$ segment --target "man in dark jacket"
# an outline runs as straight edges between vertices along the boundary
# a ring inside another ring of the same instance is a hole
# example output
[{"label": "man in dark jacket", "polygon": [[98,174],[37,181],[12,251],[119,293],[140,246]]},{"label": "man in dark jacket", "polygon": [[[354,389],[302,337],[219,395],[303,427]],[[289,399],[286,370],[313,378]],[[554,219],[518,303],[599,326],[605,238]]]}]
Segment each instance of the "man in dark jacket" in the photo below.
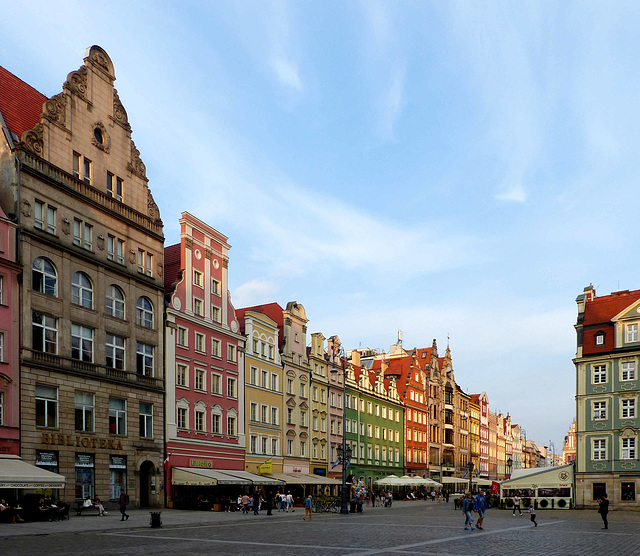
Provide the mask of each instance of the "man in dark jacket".
[{"label": "man in dark jacket", "polygon": [[129,496],[125,492],[122,487],[120,491],[119,503],[120,507],[120,511],[122,515],[121,521],[128,520],[129,516],[126,512],[127,506],[129,503]]},{"label": "man in dark jacket", "polygon": [[608,529],[608,519],[607,519],[609,508],[609,502],[606,492],[602,497],[599,502],[599,507],[598,512],[600,513],[603,520],[604,526],[602,529]]}]

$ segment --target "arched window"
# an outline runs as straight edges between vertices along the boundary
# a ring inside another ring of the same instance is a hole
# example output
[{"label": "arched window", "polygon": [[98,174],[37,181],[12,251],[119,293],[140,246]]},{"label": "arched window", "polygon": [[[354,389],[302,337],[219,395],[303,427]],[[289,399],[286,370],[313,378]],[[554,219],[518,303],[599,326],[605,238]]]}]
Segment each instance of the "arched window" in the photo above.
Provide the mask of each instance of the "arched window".
[{"label": "arched window", "polygon": [[107,315],[120,319],[125,319],[125,299],[124,294],[118,286],[112,284],[107,288],[106,299],[106,311]]},{"label": "arched window", "polygon": [[41,257],[35,259],[33,263],[32,282],[33,289],[38,292],[57,297],[57,274],[54,266],[48,259]]},{"label": "arched window", "polygon": [[77,272],[73,274],[72,283],[72,303],[76,304],[89,309],[93,309],[93,290],[91,281],[85,273],[81,272]]},{"label": "arched window", "polygon": [[148,328],[153,328],[154,322],[153,324],[154,317],[153,310],[153,306],[151,302],[148,298],[143,296],[143,297],[138,298],[137,303],[136,319],[136,323],[141,326]]}]

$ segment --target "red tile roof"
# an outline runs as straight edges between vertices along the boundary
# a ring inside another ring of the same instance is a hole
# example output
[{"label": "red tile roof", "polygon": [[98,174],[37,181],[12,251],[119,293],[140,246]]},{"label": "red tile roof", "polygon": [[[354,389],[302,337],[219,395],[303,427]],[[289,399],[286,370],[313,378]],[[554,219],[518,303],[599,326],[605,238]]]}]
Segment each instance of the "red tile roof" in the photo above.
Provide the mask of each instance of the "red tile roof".
[{"label": "red tile roof", "polygon": [[613,317],[640,299],[640,290],[629,291],[628,289],[623,291],[615,292],[609,295],[598,297],[586,302],[585,306],[584,323],[585,326],[609,323]]},{"label": "red tile roof", "polygon": [[181,268],[181,243],[173,245],[164,248],[164,267],[165,292],[168,292],[171,286],[178,278]]},{"label": "red tile roof", "polygon": [[25,131],[31,129],[38,123],[43,109],[43,105],[48,98],[1,66],[0,67],[0,111],[8,129],[20,138]]},{"label": "red tile roof", "polygon": [[237,319],[240,325],[241,331],[244,335],[245,327],[245,323],[244,316],[246,311],[251,311],[266,315],[274,321],[278,326],[280,330],[278,336],[279,347],[282,348],[284,338],[282,333],[283,329],[283,308],[276,302],[272,303],[240,308],[235,310]]}]

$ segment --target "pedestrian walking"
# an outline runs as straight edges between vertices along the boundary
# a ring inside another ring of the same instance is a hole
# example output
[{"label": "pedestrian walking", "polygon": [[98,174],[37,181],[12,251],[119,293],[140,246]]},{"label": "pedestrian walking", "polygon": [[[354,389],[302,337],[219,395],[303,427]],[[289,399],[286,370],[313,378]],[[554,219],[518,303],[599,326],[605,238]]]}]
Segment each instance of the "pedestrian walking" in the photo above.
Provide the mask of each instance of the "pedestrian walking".
[{"label": "pedestrian walking", "polygon": [[608,520],[609,502],[606,492],[599,501],[599,506],[598,511],[601,515],[604,525],[603,529],[608,529]]},{"label": "pedestrian walking", "polygon": [[288,491],[286,498],[286,512],[288,513],[291,508],[291,512],[295,511],[293,508],[293,503],[294,501],[290,491]]},{"label": "pedestrian walking", "polygon": [[267,511],[266,515],[268,516],[272,515],[273,500],[273,496],[270,490],[268,490],[265,498]]},{"label": "pedestrian walking", "polygon": [[479,530],[483,530],[484,513],[488,508],[487,501],[484,492],[484,490],[480,490],[479,494],[476,496],[475,503],[475,509],[478,514],[477,527]]},{"label": "pedestrian walking", "polygon": [[241,498],[242,509],[242,513],[244,514],[248,514],[249,512],[249,507],[251,502],[251,498],[245,493]]},{"label": "pedestrian walking", "polygon": [[122,487],[120,491],[119,503],[121,515],[121,521],[129,520],[129,515],[126,513],[127,507],[130,501],[128,494],[127,495]]},{"label": "pedestrian walking", "polygon": [[465,498],[463,502],[462,510],[465,517],[465,530],[474,530],[473,519],[471,514],[474,510],[475,505],[472,496],[471,492],[467,492]]},{"label": "pedestrian walking", "polygon": [[517,493],[514,497],[513,501],[514,503],[513,515],[514,517],[516,513],[516,509],[518,511],[520,516],[523,516],[520,504],[521,503],[521,499],[519,495]]},{"label": "pedestrian walking", "polygon": [[254,515],[259,515],[260,504],[262,498],[260,493],[256,493],[253,497],[253,505]]},{"label": "pedestrian walking", "polygon": [[527,512],[530,514],[530,519],[534,524],[536,528],[538,525],[536,518],[536,511],[534,507],[532,505]]},{"label": "pedestrian walking", "polygon": [[311,494],[305,499],[304,503],[305,513],[302,520],[306,520],[307,515],[309,516],[309,520],[313,519],[312,518],[312,498]]},{"label": "pedestrian walking", "polygon": [[450,495],[450,493],[448,489],[446,489],[445,492],[445,499],[447,504],[449,503]]}]

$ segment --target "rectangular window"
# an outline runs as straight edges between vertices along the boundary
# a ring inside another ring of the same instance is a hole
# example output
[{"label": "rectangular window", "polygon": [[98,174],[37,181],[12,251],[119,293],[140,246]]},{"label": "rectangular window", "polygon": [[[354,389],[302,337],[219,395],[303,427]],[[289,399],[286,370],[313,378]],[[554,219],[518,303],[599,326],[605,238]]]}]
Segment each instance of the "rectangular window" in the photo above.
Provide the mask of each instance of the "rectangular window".
[{"label": "rectangular window", "polygon": [[149,253],[142,249],[138,249],[138,272],[145,275],[149,276],[153,276],[153,254]]},{"label": "rectangular window", "polygon": [[221,349],[221,344],[220,340],[214,339],[212,339],[212,357],[220,357]]},{"label": "rectangular window", "polygon": [[257,402],[251,402],[250,407],[250,420],[254,422],[258,420],[258,406]]},{"label": "rectangular window", "polygon": [[300,444],[300,456],[302,457],[306,457],[306,443],[305,441],[301,441]]},{"label": "rectangular window", "polygon": [[227,378],[227,397],[230,398],[237,398],[237,390],[236,383],[237,383],[236,379],[232,378]]},{"label": "rectangular window", "polygon": [[272,372],[271,377],[271,390],[275,391],[279,391],[279,378],[277,374]]},{"label": "rectangular window", "polygon": [[56,223],[57,209],[40,201],[36,200],[34,209],[35,215],[34,227],[46,231],[51,234],[56,234]]},{"label": "rectangular window", "polygon": [[115,335],[107,333],[106,336],[106,366],[113,369],[120,370],[125,370],[125,338]]},{"label": "rectangular window", "polygon": [[278,455],[279,452],[278,447],[278,439],[276,438],[272,438],[271,441],[271,454],[274,455]]},{"label": "rectangular window", "polygon": [[287,379],[287,394],[293,394],[293,379]]},{"label": "rectangular window", "polygon": [[236,419],[234,416],[230,416],[228,417],[227,418],[227,435],[230,436],[235,436],[237,435],[236,428]]},{"label": "rectangular window", "polygon": [[153,404],[150,403],[140,402],[139,407],[139,433],[141,438],[153,438]]},{"label": "rectangular window", "polygon": [[83,176],[82,178],[85,183],[90,184],[91,184],[92,178],[92,162],[88,159],[85,157],[83,157]]},{"label": "rectangular window", "polygon": [[600,402],[593,402],[593,420],[606,420],[606,401],[602,401]]},{"label": "rectangular window", "polygon": [[187,329],[182,327],[178,327],[176,335],[176,342],[178,346],[183,347],[188,347],[188,334]]},{"label": "rectangular window", "polygon": [[0,392],[0,426],[2,426],[5,424],[4,413],[4,392]]},{"label": "rectangular window", "polygon": [[193,308],[194,314],[198,315],[199,316],[204,316],[203,302],[201,299],[195,298],[193,300]]},{"label": "rectangular window", "polygon": [[194,389],[200,391],[206,391],[205,382],[205,371],[201,369],[195,369],[194,382]]},{"label": "rectangular window", "polygon": [[214,434],[218,435],[222,434],[221,427],[221,415],[217,413],[213,413],[212,416],[212,434]]},{"label": "rectangular window", "polygon": [[109,433],[112,434],[122,436],[126,436],[126,400],[118,398],[109,398]]},{"label": "rectangular window", "polygon": [[184,387],[188,387],[188,366],[181,364],[177,364],[176,373],[176,385]]},{"label": "rectangular window", "polygon": [[211,376],[212,390],[212,394],[217,395],[222,395],[222,376],[218,374],[212,372]]},{"label": "rectangular window", "polygon": [[317,416],[313,416],[312,419],[312,429],[315,431],[319,430],[318,429],[318,418]]},{"label": "rectangular window", "polygon": [[195,350],[201,353],[205,353],[205,337],[203,334],[196,332],[195,335],[195,347],[194,345]]},{"label": "rectangular window", "polygon": [[635,482],[621,482],[621,501],[636,501],[636,486]]},{"label": "rectangular window", "polygon": [[94,454],[75,453],[75,498],[80,500],[88,498],[93,498],[95,493],[95,475]]},{"label": "rectangular window", "polygon": [[636,365],[635,361],[631,362],[625,362],[621,364],[621,381],[628,381],[635,380],[636,374]]},{"label": "rectangular window", "polygon": [[302,383],[301,385],[300,383],[300,396],[304,398],[308,397],[307,396],[306,391],[306,384]]},{"label": "rectangular window", "polygon": [[107,195],[121,202],[123,201],[123,188],[124,180],[108,172],[107,175]]},{"label": "rectangular window", "polygon": [[261,373],[261,387],[266,389],[268,386],[268,373],[266,370],[262,370]]},{"label": "rectangular window", "polygon": [[231,362],[236,362],[236,346],[231,344],[228,344],[228,361]]},{"label": "rectangular window", "polygon": [[261,408],[261,422],[264,423],[269,423],[268,406],[266,405],[262,405]]},{"label": "rectangular window", "polygon": [[312,400],[317,402],[318,400],[318,388],[315,386],[313,386],[312,391]]},{"label": "rectangular window", "polygon": [[137,351],[136,349],[137,357],[136,361],[137,363],[137,374],[148,377],[154,377],[154,350],[153,346],[140,342],[136,342],[137,346]]},{"label": "rectangular window", "polygon": [[258,381],[257,375],[258,369],[255,367],[251,367],[250,370],[249,380],[250,384],[254,385],[258,385],[257,379]]},{"label": "rectangular window", "polygon": [[93,362],[93,329],[79,325],[72,324],[71,339],[71,355],[73,359],[89,363]]},{"label": "rectangular window", "polygon": [[118,238],[112,235],[108,235],[107,248],[107,256],[108,260],[114,261],[121,265],[124,265],[124,256],[125,244],[124,240]]},{"label": "rectangular window", "polygon": [[220,323],[221,321],[221,312],[220,308],[219,308],[214,305],[212,305],[212,320],[215,322]]},{"label": "rectangular window", "polygon": [[127,484],[126,469],[127,471],[127,460],[126,456],[115,456],[111,455],[110,458],[109,472],[110,478],[110,500],[118,500],[122,489],[126,490]]},{"label": "rectangular window", "polygon": [[626,326],[626,343],[634,343],[638,342],[639,333],[638,330],[638,323],[634,324],[630,324]]},{"label": "rectangular window", "polygon": [[607,378],[606,365],[593,365],[593,383],[596,384],[607,383]]},{"label": "rectangular window", "polygon": [[287,408],[287,424],[293,424],[293,409],[291,408]]},{"label": "rectangular window", "polygon": [[592,457],[593,460],[606,460],[606,439],[594,439],[592,444],[593,448],[593,452]]},{"label": "rectangular window", "polygon": [[203,273],[197,270],[193,270],[193,284],[199,287],[203,287]]},{"label": "rectangular window", "polygon": [[57,354],[57,329],[58,319],[48,315],[33,311],[32,314],[32,346],[34,350],[53,354]]},{"label": "rectangular window", "polygon": [[58,425],[58,389],[54,387],[37,384],[35,392],[36,408],[36,426],[43,427],[56,428]]},{"label": "rectangular window", "polygon": [[94,432],[94,394],[85,392],[75,392],[75,430],[81,432]]},{"label": "rectangular window", "polygon": [[628,419],[635,418],[635,399],[623,399],[622,402],[622,408],[621,417],[624,419]]},{"label": "rectangular window", "polygon": [[73,151],[73,173],[74,177],[83,181],[88,184],[91,184],[92,180],[92,164],[90,160],[83,156]]},{"label": "rectangular window", "polygon": [[205,418],[205,413],[202,411],[196,410],[195,413],[195,431],[198,432],[205,432],[204,426]]},{"label": "rectangular window", "polygon": [[258,440],[257,436],[253,435],[250,438],[250,442],[249,449],[250,453],[257,453],[258,447]]},{"label": "rectangular window", "polygon": [[289,456],[293,455],[293,440],[289,439],[287,439],[287,455]]},{"label": "rectangular window", "polygon": [[92,250],[93,246],[93,226],[79,219],[74,218],[74,229],[73,244],[81,247],[87,250]]},{"label": "rectangular window", "polygon": [[218,280],[214,279],[212,279],[211,293],[215,295],[221,295],[221,284]]},{"label": "rectangular window", "polygon": [[302,411],[300,411],[300,426],[306,427],[306,412]]},{"label": "rectangular window", "polygon": [[186,408],[178,407],[177,410],[177,428],[180,429],[186,430],[187,428],[187,410]]},{"label": "rectangular window", "polygon": [[636,438],[621,438],[621,459],[627,460],[628,459],[636,459]]}]

